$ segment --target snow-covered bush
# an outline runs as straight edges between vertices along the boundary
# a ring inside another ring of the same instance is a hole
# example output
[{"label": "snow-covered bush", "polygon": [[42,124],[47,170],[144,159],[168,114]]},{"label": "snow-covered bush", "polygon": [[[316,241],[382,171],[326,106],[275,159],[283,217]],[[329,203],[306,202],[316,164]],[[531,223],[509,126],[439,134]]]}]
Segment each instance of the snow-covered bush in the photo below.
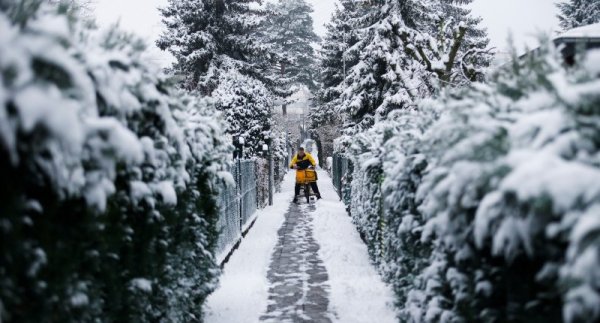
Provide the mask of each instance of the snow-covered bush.
[{"label": "snow-covered bush", "polygon": [[343,151],[345,156],[349,156],[355,167],[349,182],[350,186],[347,192],[342,192],[342,196],[350,194],[350,213],[362,237],[366,242],[371,252],[376,258],[380,256],[382,239],[381,235],[384,223],[381,216],[382,206],[381,182],[383,178],[381,158],[382,152],[381,148],[384,134],[387,130],[387,124],[379,124],[371,130],[352,137],[342,137],[335,143],[338,147],[338,152]]},{"label": "snow-covered bush", "polygon": [[267,88],[259,81],[239,73],[233,69],[221,76],[219,85],[213,93],[216,102],[217,108],[223,112],[226,121],[228,125],[227,132],[235,136],[239,136],[244,138],[244,155],[249,157],[259,155],[262,151],[263,144],[267,144],[270,140],[272,135],[272,121],[271,117],[273,104],[273,96]]},{"label": "snow-covered bush", "polygon": [[352,215],[372,248],[373,256],[397,292],[402,321],[417,322],[524,321],[555,321],[561,317],[567,322],[590,322],[600,320],[600,225],[598,220],[600,196],[600,82],[598,78],[600,53],[591,52],[581,66],[568,71],[563,67],[555,49],[548,45],[526,58],[515,58],[512,64],[495,73],[486,84],[474,84],[468,88],[447,93],[439,99],[420,104],[418,110],[399,112],[361,136],[354,136],[349,155],[358,166],[352,174]]},{"label": "snow-covered bush", "polygon": [[257,198],[257,204],[259,208],[263,208],[268,205],[269,189],[269,164],[267,158],[256,158],[255,161],[256,186],[257,192],[256,194]]},{"label": "snow-covered bush", "polygon": [[[449,110],[425,134],[423,145],[431,164],[416,194],[422,202],[419,209],[427,221],[423,228],[422,240],[432,241],[439,256],[422,274],[421,294],[416,297],[418,303],[440,305],[437,320],[448,310],[462,319],[474,318],[499,321],[555,319],[562,308],[565,321],[572,322],[598,320],[600,311],[597,270],[590,267],[591,263],[599,264],[597,258],[580,259],[598,251],[599,243],[593,237],[582,246],[580,233],[586,236],[595,229],[586,221],[586,214],[594,209],[600,200],[600,187],[597,180],[600,175],[600,147],[597,139],[600,134],[600,81],[596,76],[597,60],[591,57],[584,68],[569,72],[560,65],[561,59],[550,45],[528,58],[514,61],[513,65],[497,73],[487,85],[477,85],[446,105]],[[452,291],[444,297],[429,292],[430,283]],[[424,312],[422,318],[434,314]]]},{"label": "snow-covered bush", "polygon": [[217,235],[214,184],[218,180],[231,148],[222,133],[224,125],[214,117],[215,111],[209,103],[177,91],[159,70],[143,59],[144,45],[139,39],[114,29],[104,34],[87,29],[55,7],[43,5],[28,12],[15,10],[12,3],[3,1],[0,13],[0,183],[0,315],[0,319],[14,322],[31,321],[187,321],[200,319],[202,301],[214,287],[218,271],[212,255]]}]

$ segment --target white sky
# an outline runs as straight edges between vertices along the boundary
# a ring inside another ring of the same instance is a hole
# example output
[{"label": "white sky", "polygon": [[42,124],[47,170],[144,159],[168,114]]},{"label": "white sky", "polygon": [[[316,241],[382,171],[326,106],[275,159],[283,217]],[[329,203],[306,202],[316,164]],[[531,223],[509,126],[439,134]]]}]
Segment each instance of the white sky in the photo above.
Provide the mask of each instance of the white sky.
[{"label": "white sky", "polygon": [[[557,28],[558,22],[556,17],[557,11],[554,4],[557,0],[475,0],[472,6],[473,12],[483,18],[482,24],[487,27],[491,40],[491,45],[501,51],[505,50],[510,31],[518,48],[522,49],[526,43],[531,47],[535,47],[535,35],[541,31],[552,31]],[[156,40],[162,28],[160,17],[157,7],[166,5],[168,0],[96,0],[96,15],[98,23],[101,27],[107,27],[118,21],[124,29],[135,32],[152,43]],[[315,8],[314,18],[315,22],[315,31],[322,36],[325,30],[323,26],[329,19],[334,8],[335,0],[308,0]],[[168,66],[171,60],[170,55],[164,53],[154,47],[149,54],[159,65]]]}]

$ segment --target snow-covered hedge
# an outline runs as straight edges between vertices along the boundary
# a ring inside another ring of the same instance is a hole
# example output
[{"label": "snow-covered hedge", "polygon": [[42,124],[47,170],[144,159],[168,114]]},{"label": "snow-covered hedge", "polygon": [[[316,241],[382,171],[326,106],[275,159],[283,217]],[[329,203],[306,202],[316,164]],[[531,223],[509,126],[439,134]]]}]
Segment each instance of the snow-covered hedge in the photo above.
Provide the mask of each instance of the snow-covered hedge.
[{"label": "snow-covered hedge", "polygon": [[214,288],[218,271],[213,256],[217,236],[214,191],[231,148],[222,133],[223,124],[214,117],[215,112],[209,103],[177,91],[157,68],[143,59],[144,42],[114,29],[104,34],[88,29],[54,6],[43,6],[30,12],[14,10],[10,2],[4,2],[0,15],[0,321],[21,322],[114,321],[118,322],[195,321],[200,319],[203,300]]},{"label": "snow-covered hedge", "polygon": [[487,84],[475,84],[469,88],[449,93],[436,100],[423,102],[415,111],[400,111],[361,135],[339,141],[338,146],[357,166],[353,172],[351,213],[359,229],[369,244],[373,257],[397,292],[402,322],[544,321],[587,322],[600,320],[600,113],[600,52],[591,52],[581,66],[565,71],[554,48],[547,46],[528,58],[518,59],[493,75]]}]

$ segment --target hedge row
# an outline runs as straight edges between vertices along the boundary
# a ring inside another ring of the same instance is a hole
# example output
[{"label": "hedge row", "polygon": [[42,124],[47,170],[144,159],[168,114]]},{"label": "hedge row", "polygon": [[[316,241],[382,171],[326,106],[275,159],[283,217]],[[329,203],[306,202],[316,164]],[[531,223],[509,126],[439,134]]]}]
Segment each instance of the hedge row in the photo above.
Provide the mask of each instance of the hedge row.
[{"label": "hedge row", "polygon": [[221,129],[225,128],[209,103],[178,91],[158,69],[143,58],[145,46],[139,39],[115,29],[102,33],[85,26],[63,8],[34,1],[16,2],[4,1],[0,9],[0,155],[0,321],[15,322],[175,322],[201,321],[203,301],[214,288],[219,271],[213,256],[217,235],[216,228],[215,183],[220,180],[225,161],[232,151]]},{"label": "hedge row", "polygon": [[515,55],[512,63],[495,72],[486,84],[474,84],[468,88],[441,94],[441,98],[422,102],[416,110],[397,111],[365,133],[338,141],[337,146],[354,164],[351,186],[350,211],[357,226],[367,242],[373,258],[395,290],[402,322],[594,322],[600,319],[600,180],[600,52],[592,52],[575,67],[566,69],[554,47],[546,44],[534,55],[519,59]]}]

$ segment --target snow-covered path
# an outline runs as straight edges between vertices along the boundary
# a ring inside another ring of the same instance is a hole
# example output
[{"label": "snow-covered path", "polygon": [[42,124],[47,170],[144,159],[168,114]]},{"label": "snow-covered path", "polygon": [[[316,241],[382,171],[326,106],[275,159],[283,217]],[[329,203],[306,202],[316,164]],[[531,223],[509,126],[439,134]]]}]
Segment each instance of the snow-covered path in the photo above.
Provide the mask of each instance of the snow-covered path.
[{"label": "snow-covered path", "polygon": [[291,203],[295,175],[291,172],[285,177],[281,192],[274,197],[275,205],[259,211],[257,222],[226,265],[221,280],[220,286],[208,299],[205,306],[206,322],[212,323],[297,322],[340,322],[347,323],[396,322],[391,288],[384,284],[369,260],[367,250],[346,213],[344,205],[340,202],[327,173],[319,172],[319,185],[323,198],[314,205],[302,204],[298,206]]}]

